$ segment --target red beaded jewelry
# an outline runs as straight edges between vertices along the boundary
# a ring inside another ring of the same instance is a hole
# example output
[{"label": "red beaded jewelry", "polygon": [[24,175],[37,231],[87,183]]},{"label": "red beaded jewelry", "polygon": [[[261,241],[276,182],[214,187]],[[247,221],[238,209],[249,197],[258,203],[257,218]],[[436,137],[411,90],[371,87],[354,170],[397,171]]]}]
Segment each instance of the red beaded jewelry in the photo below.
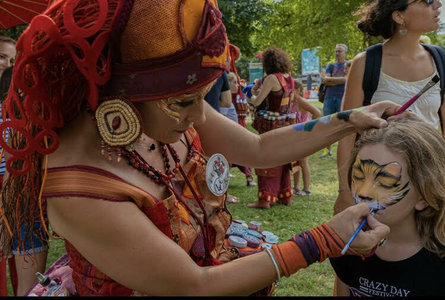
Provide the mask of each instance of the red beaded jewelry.
[{"label": "red beaded jewelry", "polygon": [[175,177],[176,173],[178,173],[180,166],[180,160],[175,150],[172,148],[171,154],[174,160],[175,166],[171,171],[170,158],[169,160],[167,153],[167,147],[164,143],[160,143],[161,154],[163,158],[165,170],[165,173],[157,169],[153,166],[147,163],[143,157],[135,150],[129,151],[124,148],[123,149],[124,156],[126,157],[130,165],[136,169],[142,172],[148,177],[158,184],[163,184],[165,179],[167,181]]}]

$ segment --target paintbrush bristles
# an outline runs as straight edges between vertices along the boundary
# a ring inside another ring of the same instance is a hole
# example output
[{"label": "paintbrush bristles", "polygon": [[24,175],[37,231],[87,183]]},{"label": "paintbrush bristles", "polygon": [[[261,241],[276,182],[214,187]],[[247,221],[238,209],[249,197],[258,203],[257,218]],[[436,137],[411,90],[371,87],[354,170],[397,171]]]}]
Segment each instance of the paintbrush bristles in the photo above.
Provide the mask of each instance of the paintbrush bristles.
[{"label": "paintbrush bristles", "polygon": [[418,93],[419,97],[424,93],[438,82],[439,82],[440,78],[437,74],[426,84],[426,86]]},{"label": "paintbrush bristles", "polygon": [[403,105],[393,114],[394,116],[399,114],[403,112],[410,106],[428,90],[437,83],[440,79],[440,77],[436,74],[422,89],[422,90],[410,99]]}]

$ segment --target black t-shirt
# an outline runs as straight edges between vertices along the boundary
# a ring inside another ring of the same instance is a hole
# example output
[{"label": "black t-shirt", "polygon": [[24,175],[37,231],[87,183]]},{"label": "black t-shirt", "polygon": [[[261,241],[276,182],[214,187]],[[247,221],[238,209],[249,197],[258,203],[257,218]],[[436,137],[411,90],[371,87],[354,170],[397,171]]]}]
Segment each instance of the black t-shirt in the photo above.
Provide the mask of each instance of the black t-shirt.
[{"label": "black t-shirt", "polygon": [[220,100],[221,92],[225,91],[230,90],[230,84],[227,75],[228,74],[224,71],[220,77],[217,80],[214,85],[204,97],[205,101],[209,103],[213,108],[219,112],[220,112],[219,105]]},{"label": "black t-shirt", "polygon": [[330,261],[337,275],[343,282],[349,286],[350,296],[392,297],[429,296],[445,296],[445,259],[440,259],[429,251],[422,249],[416,254],[406,260],[392,262],[384,261],[374,255],[364,260],[357,256],[347,256],[336,258],[331,258]]}]

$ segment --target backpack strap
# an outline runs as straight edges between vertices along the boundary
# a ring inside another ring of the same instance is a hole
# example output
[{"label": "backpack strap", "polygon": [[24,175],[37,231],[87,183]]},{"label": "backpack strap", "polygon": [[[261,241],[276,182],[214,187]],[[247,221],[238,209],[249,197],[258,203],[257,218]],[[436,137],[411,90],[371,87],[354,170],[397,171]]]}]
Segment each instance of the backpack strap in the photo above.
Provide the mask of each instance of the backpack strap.
[{"label": "backpack strap", "polygon": [[[444,97],[445,89],[445,52],[440,46],[425,44],[421,44],[433,57],[440,79],[440,95],[441,105],[442,107]],[[438,115],[439,115],[441,128],[443,131],[442,124],[442,116],[440,108],[439,107]]]},{"label": "backpack strap", "polygon": [[445,51],[439,46],[434,45],[422,44],[423,47],[432,55],[438,72],[440,77],[441,99],[441,104],[443,101],[443,96],[445,92]]},{"label": "backpack strap", "polygon": [[370,104],[372,97],[378,86],[378,84],[380,73],[382,57],[382,45],[383,44],[379,43],[374,45],[367,48],[366,53],[366,57],[365,70],[363,79],[362,88],[364,92],[364,100],[363,105],[366,106]]}]

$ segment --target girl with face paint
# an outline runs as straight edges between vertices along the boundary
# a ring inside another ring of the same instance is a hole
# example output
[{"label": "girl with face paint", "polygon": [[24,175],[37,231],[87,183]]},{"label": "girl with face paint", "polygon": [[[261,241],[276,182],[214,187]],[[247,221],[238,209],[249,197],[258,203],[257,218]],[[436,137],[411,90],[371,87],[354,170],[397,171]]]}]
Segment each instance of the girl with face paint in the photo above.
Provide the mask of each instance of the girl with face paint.
[{"label": "girl with face paint", "polygon": [[[239,252],[225,244],[225,235],[232,218],[225,204],[228,181],[228,162],[258,168],[272,168],[307,156],[348,135],[372,127],[380,128],[388,124],[383,117],[393,114],[399,106],[387,101],[359,110],[347,111],[257,135],[221,115],[202,99],[214,82],[227,68],[228,40],[216,0],[55,0],[43,14],[36,16],[17,42],[18,53],[10,90],[2,107],[4,120],[0,125],[0,132],[10,131],[10,144],[0,137],[0,144],[10,155],[6,163],[9,175],[2,191],[0,241],[4,256],[14,249],[24,250],[24,241],[34,234],[41,240],[48,240],[33,225],[37,216],[45,232],[51,232],[64,239],[67,252],[49,271],[50,277],[69,273],[62,281],[73,295],[89,296],[172,295],[231,295],[270,294],[281,276],[289,276],[315,262],[339,255],[346,239],[350,237],[362,218],[367,217],[372,230],[360,233],[352,244],[349,253],[357,255],[368,253],[390,230],[372,217],[366,204],[357,205],[325,223],[264,251],[238,259]],[[32,291],[39,296],[43,290],[38,285]],[[19,230],[22,222],[28,225],[24,231]],[[19,242],[14,247],[11,236]]]},{"label": "girl with face paint", "polygon": [[426,123],[409,119],[405,120],[390,122],[388,128],[366,131],[357,142],[353,152],[354,160],[350,167],[349,176],[350,186],[355,203],[367,203],[375,212],[375,218],[390,227],[390,233],[377,249],[373,255],[364,260],[357,260],[350,256],[331,259],[331,263],[337,275],[336,286],[337,295],[342,296],[350,295],[385,296],[408,296],[445,295],[445,226],[444,222],[445,206],[445,142],[439,132]]}]

